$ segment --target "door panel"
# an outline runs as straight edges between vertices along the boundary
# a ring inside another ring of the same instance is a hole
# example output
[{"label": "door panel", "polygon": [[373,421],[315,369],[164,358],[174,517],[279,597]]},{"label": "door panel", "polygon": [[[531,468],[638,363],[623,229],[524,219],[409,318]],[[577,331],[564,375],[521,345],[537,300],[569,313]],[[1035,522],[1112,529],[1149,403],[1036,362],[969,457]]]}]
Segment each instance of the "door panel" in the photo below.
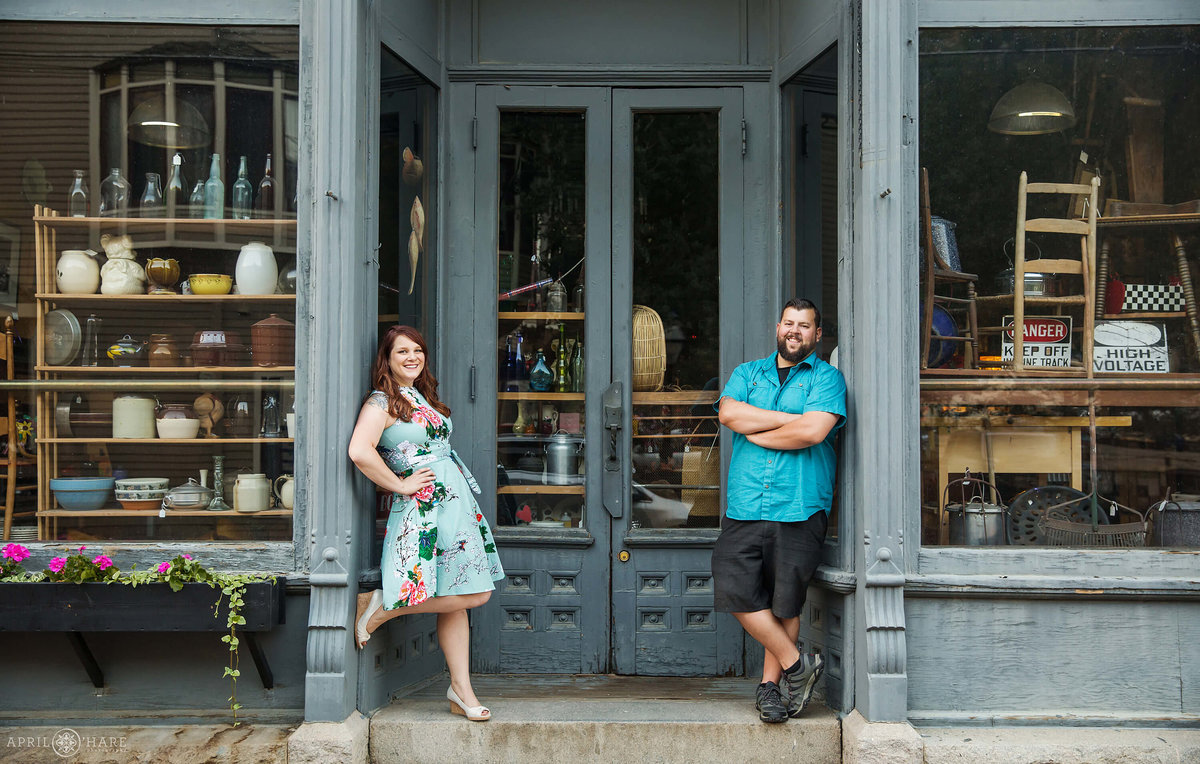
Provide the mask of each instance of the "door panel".
[{"label": "door panel", "polygon": [[[629,90],[479,86],[476,90],[477,139],[474,273],[476,326],[485,327],[476,347],[482,394],[475,407],[474,465],[499,465],[479,478],[485,495],[494,497],[494,530],[507,578],[489,606],[477,612],[473,652],[477,671],[705,676],[741,674],[743,634],[735,620],[712,612],[711,550],[720,518],[720,437],[713,410],[722,370],[721,317],[741,315],[741,89]],[[657,362],[663,378],[647,382],[643,370]]]},{"label": "door panel", "polygon": [[[607,354],[609,301],[608,260],[610,119],[608,90],[596,88],[476,88],[477,141],[475,231],[476,327],[485,327],[477,351],[482,381],[473,458],[476,465],[498,465],[479,478],[484,495],[493,497],[494,533],[507,576],[489,607],[479,610],[473,634],[474,668],[479,671],[539,673],[592,673],[608,671],[609,646],[610,521],[599,501],[601,465],[600,393],[610,383]],[[518,338],[522,353],[535,362],[540,352],[553,381],[545,389],[537,382],[541,369],[515,359]],[[546,286],[519,291],[548,279],[572,285],[564,303],[552,298]],[[573,365],[564,376],[555,364],[562,343]],[[566,428],[567,433],[556,439],[552,432]]]},{"label": "door panel", "polygon": [[613,290],[613,363],[615,378],[628,380],[625,479],[630,512],[614,522],[613,548],[614,671],[625,674],[706,676],[742,673],[743,632],[734,619],[712,611],[711,547],[719,528],[721,475],[720,434],[713,409],[721,384],[721,316],[740,314],[740,280],[735,278],[742,240],[741,91],[735,88],[662,91],[617,90],[613,100],[613,280],[631,287]]}]

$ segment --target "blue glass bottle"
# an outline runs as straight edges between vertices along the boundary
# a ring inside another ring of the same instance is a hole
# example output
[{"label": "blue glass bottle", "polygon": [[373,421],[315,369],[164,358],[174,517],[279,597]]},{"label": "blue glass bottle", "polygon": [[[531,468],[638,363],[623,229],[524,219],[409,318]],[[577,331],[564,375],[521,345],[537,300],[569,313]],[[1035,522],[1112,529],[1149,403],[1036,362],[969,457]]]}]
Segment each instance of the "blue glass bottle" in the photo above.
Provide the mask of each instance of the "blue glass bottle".
[{"label": "blue glass bottle", "polygon": [[547,365],[543,350],[539,348],[534,365],[530,373],[529,386],[532,391],[541,392],[548,392],[554,383],[554,374]]}]

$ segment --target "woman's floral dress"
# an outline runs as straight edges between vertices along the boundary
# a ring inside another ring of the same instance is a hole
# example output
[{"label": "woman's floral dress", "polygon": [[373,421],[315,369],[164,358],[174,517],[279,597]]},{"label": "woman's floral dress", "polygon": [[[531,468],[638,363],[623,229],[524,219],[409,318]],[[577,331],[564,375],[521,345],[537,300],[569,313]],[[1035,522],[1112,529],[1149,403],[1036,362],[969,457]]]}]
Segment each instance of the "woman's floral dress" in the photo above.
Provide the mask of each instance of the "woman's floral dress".
[{"label": "woman's floral dress", "polygon": [[[493,591],[493,582],[505,577],[488,524],[471,492],[479,493],[477,484],[449,446],[452,421],[438,413],[414,388],[401,388],[401,393],[415,406],[410,423],[398,420],[383,430],[377,449],[384,460],[399,477],[406,478],[424,466],[435,471],[434,483],[410,497],[394,493],[385,536],[381,568],[384,608],[389,610],[419,604],[431,597]],[[374,390],[367,402],[387,410],[387,394]]]}]

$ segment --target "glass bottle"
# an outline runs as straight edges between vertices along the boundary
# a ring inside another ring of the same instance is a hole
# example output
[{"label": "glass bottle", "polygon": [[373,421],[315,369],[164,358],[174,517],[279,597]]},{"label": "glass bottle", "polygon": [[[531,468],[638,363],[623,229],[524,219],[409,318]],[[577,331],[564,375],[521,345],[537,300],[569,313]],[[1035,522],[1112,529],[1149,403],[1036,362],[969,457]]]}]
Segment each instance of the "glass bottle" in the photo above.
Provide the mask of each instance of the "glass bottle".
[{"label": "glass bottle", "polygon": [[101,184],[101,197],[99,214],[103,216],[118,217],[127,217],[131,188],[129,183],[122,177],[120,168],[111,168],[109,174]]},{"label": "glass bottle", "polygon": [[99,337],[101,329],[102,320],[94,314],[89,314],[86,323],[85,337],[81,359],[81,365],[94,367],[99,365]]},{"label": "glass bottle", "polygon": [[533,367],[530,372],[529,381],[529,387],[532,391],[541,392],[545,392],[549,391],[554,381],[554,374],[547,365],[543,349],[539,347]]},{"label": "glass bottle", "polygon": [[572,360],[571,387],[571,392],[584,392],[585,370],[582,341],[580,339],[576,344],[575,354]]},{"label": "glass bottle", "polygon": [[585,293],[583,277],[581,276],[573,291],[572,296],[573,310],[576,312],[584,312],[585,299]]},{"label": "glass bottle", "polygon": [[199,218],[203,216],[205,200],[205,181],[198,178],[188,199],[188,217],[193,218]]},{"label": "glass bottle", "polygon": [[560,323],[559,342],[555,368],[556,392],[564,393],[570,391],[568,352],[565,331],[565,323]]},{"label": "glass bottle", "polygon": [[232,218],[237,219],[250,219],[251,208],[253,201],[253,189],[247,177],[247,158],[243,155],[240,159],[238,175],[232,190]]},{"label": "glass bottle", "polygon": [[166,203],[166,212],[168,217],[178,217],[183,214],[187,207],[189,197],[186,181],[182,172],[183,159],[181,154],[177,152],[173,156],[171,172],[165,189]]},{"label": "glass bottle", "polygon": [[145,174],[146,186],[140,200],[140,217],[162,217],[163,201],[159,173],[149,172]]},{"label": "glass bottle", "polygon": [[273,218],[275,205],[274,195],[275,191],[275,182],[272,175],[272,155],[268,153],[266,157],[265,173],[259,184],[255,201],[255,208],[260,218]]},{"label": "glass bottle", "polygon": [[204,193],[204,211],[203,218],[208,219],[222,219],[224,215],[225,186],[221,178],[220,157],[219,153],[213,153],[210,168],[210,175],[205,184]]},{"label": "glass bottle", "polygon": [[525,383],[527,379],[525,360],[525,355],[523,347],[524,338],[521,329],[518,327],[515,334],[515,356],[514,354],[515,367],[513,377],[518,390],[527,390],[528,386]]},{"label": "glass bottle", "polygon": [[546,304],[548,312],[562,312],[566,310],[567,292],[565,287],[560,280],[556,280],[548,287]]},{"label": "glass bottle", "polygon": [[69,192],[68,201],[68,213],[70,217],[87,217],[89,212],[88,196],[85,188],[84,179],[85,170],[74,170],[74,180]]},{"label": "glass bottle", "polygon": [[514,339],[512,335],[505,337],[505,359],[504,363],[501,390],[507,392],[514,392],[518,390],[517,381],[517,367],[515,351],[513,345]]}]

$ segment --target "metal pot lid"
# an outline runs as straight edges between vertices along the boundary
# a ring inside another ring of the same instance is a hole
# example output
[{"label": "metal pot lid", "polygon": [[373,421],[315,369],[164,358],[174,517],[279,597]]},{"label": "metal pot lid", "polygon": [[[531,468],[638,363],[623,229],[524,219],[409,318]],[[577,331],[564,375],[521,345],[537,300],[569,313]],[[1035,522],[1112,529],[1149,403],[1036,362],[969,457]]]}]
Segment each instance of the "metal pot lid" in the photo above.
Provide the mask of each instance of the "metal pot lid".
[{"label": "metal pot lid", "polygon": [[71,364],[77,356],[81,342],[81,331],[79,321],[73,313],[64,309],[58,309],[47,312],[44,322],[46,342],[45,347],[45,360],[48,365],[59,366]]}]

